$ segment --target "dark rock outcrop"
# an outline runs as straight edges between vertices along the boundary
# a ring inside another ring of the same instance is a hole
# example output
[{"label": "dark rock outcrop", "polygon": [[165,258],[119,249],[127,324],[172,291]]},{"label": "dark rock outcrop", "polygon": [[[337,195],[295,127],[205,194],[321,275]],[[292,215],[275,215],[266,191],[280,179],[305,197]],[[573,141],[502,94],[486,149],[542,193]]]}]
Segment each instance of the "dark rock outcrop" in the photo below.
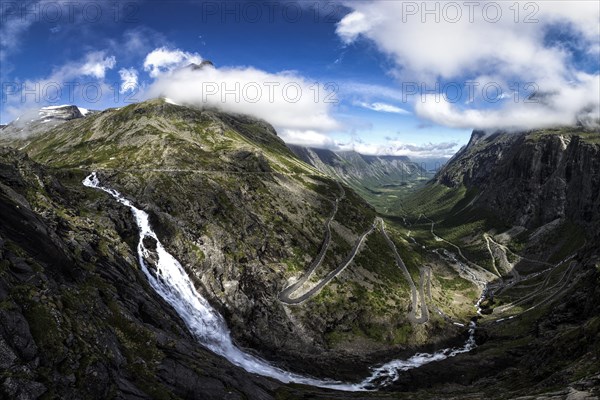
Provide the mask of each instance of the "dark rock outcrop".
[{"label": "dark rock outcrop", "polygon": [[214,67],[214,65],[212,61],[208,60],[202,60],[200,64],[192,63],[191,63],[185,68],[188,68],[194,71],[199,70],[201,70],[207,67]]}]

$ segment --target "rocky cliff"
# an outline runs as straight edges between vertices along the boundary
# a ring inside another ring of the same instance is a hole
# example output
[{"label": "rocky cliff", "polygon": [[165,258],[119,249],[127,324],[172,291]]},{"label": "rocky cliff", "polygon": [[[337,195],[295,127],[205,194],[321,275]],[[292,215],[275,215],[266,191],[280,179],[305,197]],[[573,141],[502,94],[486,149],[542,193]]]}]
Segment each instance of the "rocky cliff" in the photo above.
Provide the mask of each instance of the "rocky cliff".
[{"label": "rocky cliff", "polygon": [[67,121],[82,118],[87,115],[96,112],[81,108],[74,105],[62,105],[60,106],[53,106],[43,107],[38,110],[30,110],[7,125],[0,125],[0,129],[2,133],[0,140],[7,138],[22,138],[26,136],[40,134],[46,132]]},{"label": "rocky cliff", "polygon": [[426,187],[398,203],[412,236],[435,248],[434,253],[444,255],[448,261],[458,260],[472,271],[485,269],[497,277],[487,282],[488,296],[480,303],[482,310],[479,320],[482,343],[470,358],[447,361],[444,366],[432,364],[402,375],[397,390],[416,390],[424,382],[433,380],[463,385],[467,399],[472,390],[486,392],[488,397],[515,398],[546,390],[545,399],[592,398],[598,395],[600,376],[597,361],[600,357],[598,291],[600,272],[599,224],[600,220],[600,132],[575,127],[518,133],[474,131],[469,144],[455,155]]},{"label": "rocky cliff", "polygon": [[436,177],[437,182],[452,187],[463,186],[476,192],[472,205],[487,209],[494,212],[508,223],[533,228],[561,219],[566,218],[592,228],[599,226],[600,210],[600,131],[588,131],[578,128],[568,129],[561,129],[519,133],[497,133],[489,134],[475,130],[468,145],[449,162]]}]

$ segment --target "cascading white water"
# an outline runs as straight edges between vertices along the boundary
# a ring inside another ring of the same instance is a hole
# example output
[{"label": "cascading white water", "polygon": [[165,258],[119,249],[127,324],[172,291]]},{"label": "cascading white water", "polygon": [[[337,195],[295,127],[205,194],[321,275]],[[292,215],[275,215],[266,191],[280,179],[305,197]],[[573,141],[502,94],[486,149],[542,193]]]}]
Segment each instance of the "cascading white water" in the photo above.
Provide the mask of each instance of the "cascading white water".
[{"label": "cascading white water", "polygon": [[[474,337],[475,323],[470,324],[469,337],[465,345],[459,348],[441,350],[435,353],[418,353],[406,360],[394,360],[372,370],[372,375],[359,383],[345,383],[333,380],[313,378],[283,370],[258,357],[246,353],[234,345],[229,331],[223,318],[197,291],[182,266],[164,247],[150,226],[148,213],[137,208],[116,190],[101,186],[95,171],[83,180],[84,186],[101,190],[113,196],[117,201],[131,209],[140,233],[140,237],[137,247],[139,262],[144,273],[155,291],[176,310],[189,329],[199,342],[215,353],[224,357],[234,364],[249,372],[273,378],[285,383],[296,383],[345,391],[358,391],[371,390],[388,385],[398,379],[400,372],[416,368],[434,361],[439,361],[471,350],[476,346]],[[144,238],[152,238],[156,243],[156,277],[149,269],[146,261],[151,253],[144,244]]]},{"label": "cascading white water", "polygon": [[469,325],[469,337],[463,346],[459,348],[449,348],[438,351],[434,353],[418,353],[406,360],[393,360],[379,367],[372,369],[372,375],[366,379],[361,383],[361,387],[365,388],[372,387],[384,387],[396,381],[400,376],[400,372],[420,367],[431,362],[440,361],[455,356],[459,354],[468,352],[475,348],[476,344],[474,335],[476,324],[472,320]]}]

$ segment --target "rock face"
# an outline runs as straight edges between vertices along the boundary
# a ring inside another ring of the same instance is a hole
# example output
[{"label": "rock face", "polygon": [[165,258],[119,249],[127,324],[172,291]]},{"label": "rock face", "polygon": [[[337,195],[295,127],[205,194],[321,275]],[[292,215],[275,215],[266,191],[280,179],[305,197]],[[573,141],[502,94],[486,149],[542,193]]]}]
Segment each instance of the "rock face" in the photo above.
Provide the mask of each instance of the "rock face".
[{"label": "rock face", "polygon": [[505,264],[508,272],[489,284],[496,297],[485,300],[491,305],[479,322],[479,347],[472,355],[438,364],[433,363],[402,375],[395,386],[397,390],[418,390],[424,383],[434,380],[463,386],[466,399],[474,391],[482,390],[492,397],[515,398],[553,388],[544,398],[594,398],[598,396],[600,343],[598,339],[600,331],[600,246],[600,132],[576,127],[519,133],[486,133],[475,130],[468,145],[455,156],[424,189],[405,201],[412,230],[428,229],[451,241],[450,251],[461,248],[462,258],[492,270]]},{"label": "rock face", "polygon": [[420,176],[424,176],[426,172],[418,164],[411,162],[407,156],[379,156],[365,155],[352,151],[333,151],[325,149],[310,148],[296,145],[287,146],[301,159],[318,170],[351,186],[381,187],[387,185],[399,185]]},{"label": "rock face", "polygon": [[199,64],[193,63],[189,64],[186,68],[188,68],[194,71],[204,69],[202,68],[209,67],[214,67],[214,64],[209,60],[204,60]]},{"label": "rock face", "polygon": [[600,217],[600,132],[574,128],[523,133],[501,133],[487,134],[475,130],[468,145],[451,160],[436,177],[437,182],[452,187],[463,185],[468,189],[477,190],[477,195],[473,205],[493,211],[508,223],[533,228],[561,219],[567,218],[593,228],[599,227]]}]

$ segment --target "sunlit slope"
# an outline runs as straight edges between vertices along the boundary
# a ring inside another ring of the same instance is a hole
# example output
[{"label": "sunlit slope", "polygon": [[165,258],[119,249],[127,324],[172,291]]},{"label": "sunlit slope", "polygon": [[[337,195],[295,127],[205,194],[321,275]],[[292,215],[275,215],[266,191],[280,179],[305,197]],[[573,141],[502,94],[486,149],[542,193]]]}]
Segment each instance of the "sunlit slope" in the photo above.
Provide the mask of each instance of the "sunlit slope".
[{"label": "sunlit slope", "polygon": [[214,110],[201,110],[170,104],[161,99],[157,99],[117,109],[112,109],[64,124],[46,133],[11,143],[22,148],[38,161],[57,167],[116,168],[122,169],[165,168],[259,172],[269,172],[272,166],[274,171],[292,173],[315,173],[308,166],[295,158],[275,132],[272,127],[265,122],[240,115],[227,115]]}]

